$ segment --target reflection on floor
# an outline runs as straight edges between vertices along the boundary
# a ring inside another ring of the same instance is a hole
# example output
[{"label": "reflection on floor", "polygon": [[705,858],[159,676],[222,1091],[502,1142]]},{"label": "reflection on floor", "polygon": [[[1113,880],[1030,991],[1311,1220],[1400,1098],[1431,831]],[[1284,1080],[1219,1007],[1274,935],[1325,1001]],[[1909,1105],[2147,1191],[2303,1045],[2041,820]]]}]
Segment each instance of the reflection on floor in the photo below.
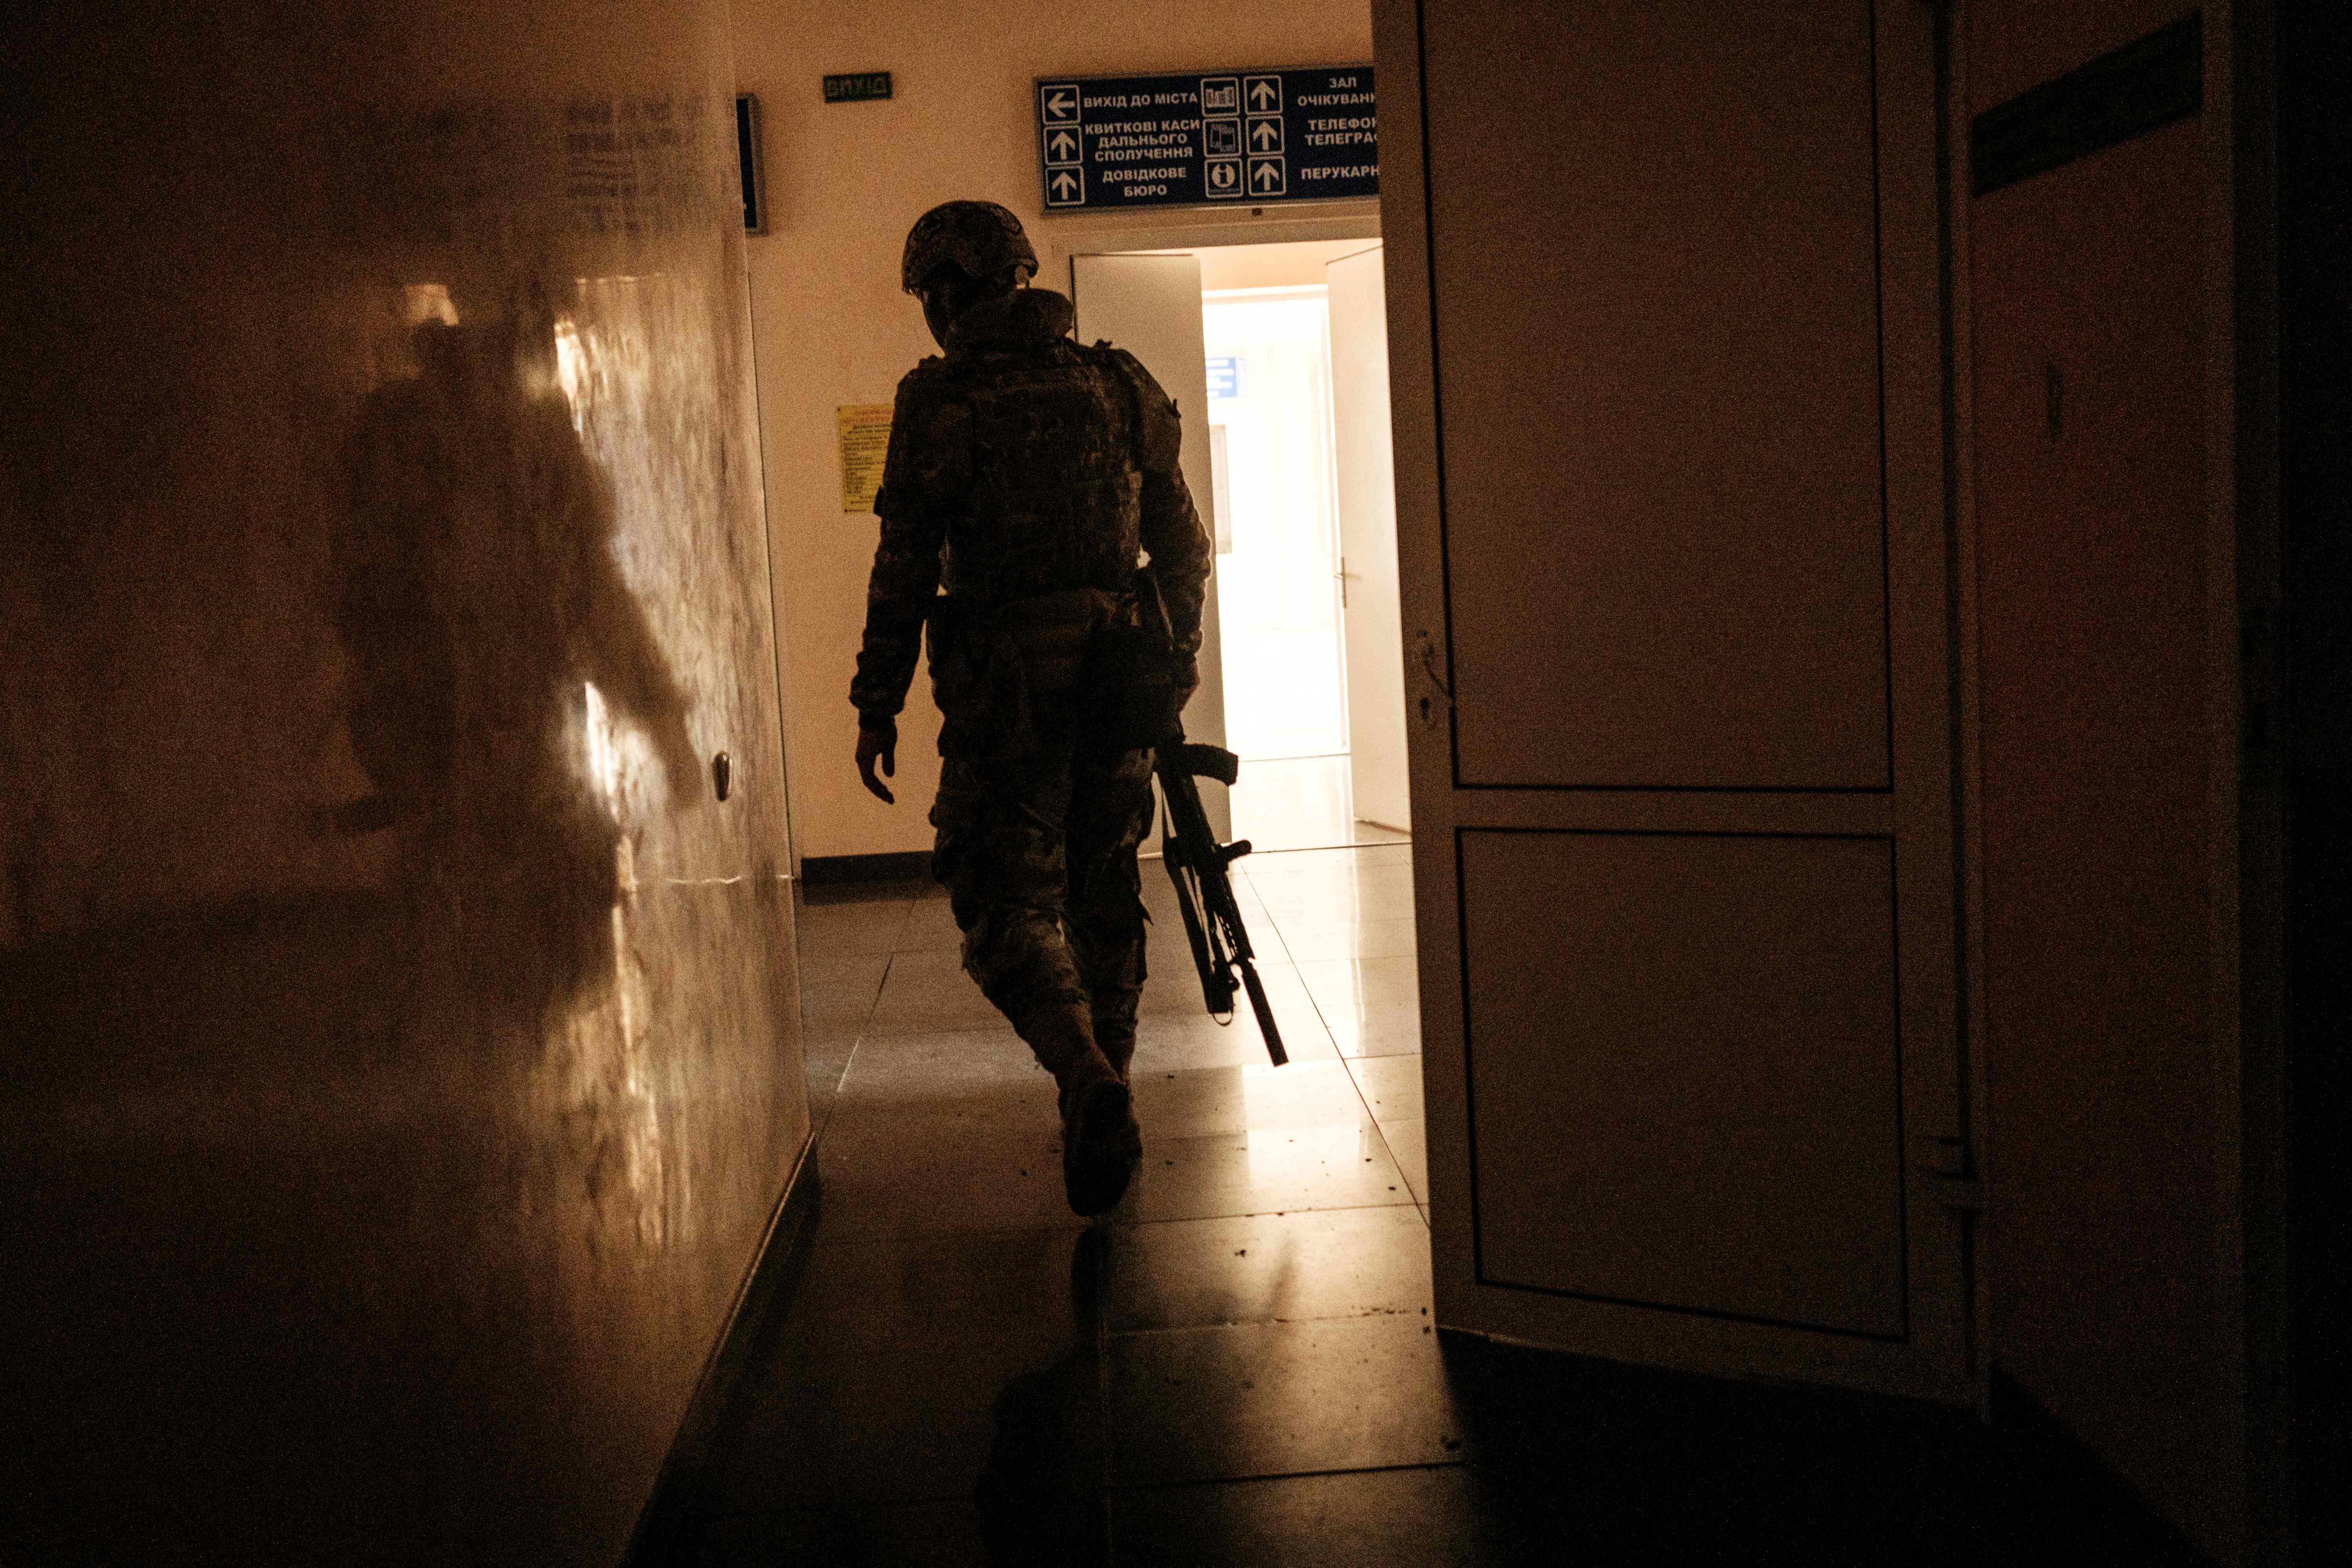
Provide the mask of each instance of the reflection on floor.
[{"label": "reflection on floor", "polygon": [[1405,843],[1409,836],[1396,829],[1354,818],[1349,756],[1344,752],[1327,756],[1244,760],[1231,798],[1234,837],[1265,852]]},{"label": "reflection on floor", "polygon": [[810,1085],[821,1122],[822,1206],[792,1295],[773,1310],[667,1560],[703,1563],[1371,1565],[1547,1563],[2161,1563],[2176,1560],[2095,1486],[2025,1471],[1991,1447],[1971,1417],[1835,1396],[1650,1374],[1502,1349],[1433,1332],[1409,848],[1255,856],[1242,864],[1241,892],[1292,1065],[1272,1069],[1246,1017],[1223,1029],[1204,1018],[1163,878],[1145,868],[1155,927],[1135,1084],[1148,1155],[1136,1190],[1108,1220],[1088,1228],[1063,1206],[1052,1084],[958,969],[957,937],[943,900],[910,888],[803,910]]}]

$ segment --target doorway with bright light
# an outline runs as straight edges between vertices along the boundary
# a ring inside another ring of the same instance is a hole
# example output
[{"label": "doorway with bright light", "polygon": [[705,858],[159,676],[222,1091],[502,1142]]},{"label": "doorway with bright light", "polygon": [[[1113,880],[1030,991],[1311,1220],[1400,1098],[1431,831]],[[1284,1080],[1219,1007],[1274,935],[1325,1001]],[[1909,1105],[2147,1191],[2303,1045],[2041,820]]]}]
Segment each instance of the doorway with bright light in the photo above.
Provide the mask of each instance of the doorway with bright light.
[{"label": "doorway with bright light", "polygon": [[1266,851],[1404,842],[1408,827],[1380,242],[1358,239],[1198,248],[1207,377],[1207,431],[1217,548],[1216,572],[1226,743],[1244,763],[1232,797],[1233,834]]}]

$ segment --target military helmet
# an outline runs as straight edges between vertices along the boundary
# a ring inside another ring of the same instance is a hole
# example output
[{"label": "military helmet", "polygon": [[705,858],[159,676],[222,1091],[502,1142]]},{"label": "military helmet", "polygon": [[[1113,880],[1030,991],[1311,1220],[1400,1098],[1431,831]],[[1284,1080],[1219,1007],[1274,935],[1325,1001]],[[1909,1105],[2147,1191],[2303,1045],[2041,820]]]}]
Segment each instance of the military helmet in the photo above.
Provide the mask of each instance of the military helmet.
[{"label": "military helmet", "polygon": [[902,263],[902,284],[907,292],[915,293],[941,262],[953,262],[973,279],[990,278],[1013,266],[1024,267],[1029,276],[1037,270],[1037,258],[1014,214],[1000,205],[988,201],[955,200],[935,206],[918,219],[908,236]]}]

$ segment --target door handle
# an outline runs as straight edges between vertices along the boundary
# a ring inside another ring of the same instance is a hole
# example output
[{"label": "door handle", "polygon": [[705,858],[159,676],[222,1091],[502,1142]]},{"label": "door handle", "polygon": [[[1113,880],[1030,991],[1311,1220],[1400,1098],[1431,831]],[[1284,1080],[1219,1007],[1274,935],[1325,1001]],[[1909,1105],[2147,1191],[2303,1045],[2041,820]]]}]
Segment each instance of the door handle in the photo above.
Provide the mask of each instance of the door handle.
[{"label": "door handle", "polygon": [[[1437,649],[1429,633],[1423,629],[1416,632],[1418,663],[1424,677],[1444,700],[1448,713],[1452,712],[1453,700],[1450,685],[1439,671]],[[1425,692],[1418,699],[1418,710],[1424,726],[1434,729],[1438,721],[1432,697]]]}]

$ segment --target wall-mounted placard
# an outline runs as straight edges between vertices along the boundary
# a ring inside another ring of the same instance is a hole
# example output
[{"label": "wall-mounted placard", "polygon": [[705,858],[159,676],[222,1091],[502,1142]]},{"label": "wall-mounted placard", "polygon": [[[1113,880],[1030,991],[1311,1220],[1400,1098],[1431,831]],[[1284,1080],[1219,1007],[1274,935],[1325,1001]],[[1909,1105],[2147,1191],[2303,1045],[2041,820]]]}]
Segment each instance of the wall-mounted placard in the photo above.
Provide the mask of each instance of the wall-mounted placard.
[{"label": "wall-mounted placard", "polygon": [[1236,69],[1173,76],[1040,79],[1035,101],[1045,208],[1048,213],[1183,205],[1263,205],[1378,195],[1378,146],[1371,66],[1285,69]]},{"label": "wall-mounted placard", "polygon": [[851,513],[871,512],[882,481],[894,407],[893,404],[841,405],[835,409],[843,488],[843,511]]},{"label": "wall-mounted placard", "polygon": [[891,73],[886,71],[826,74],[822,78],[824,101],[828,103],[890,100],[893,96]]}]

